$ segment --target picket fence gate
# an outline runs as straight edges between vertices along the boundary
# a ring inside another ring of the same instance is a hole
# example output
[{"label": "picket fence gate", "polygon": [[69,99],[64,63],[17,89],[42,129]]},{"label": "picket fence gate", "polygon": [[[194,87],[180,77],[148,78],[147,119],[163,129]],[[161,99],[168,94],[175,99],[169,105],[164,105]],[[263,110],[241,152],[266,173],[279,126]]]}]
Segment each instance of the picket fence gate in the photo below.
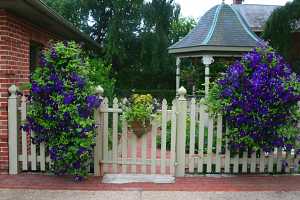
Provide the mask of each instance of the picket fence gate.
[{"label": "picket fence gate", "polygon": [[[114,99],[110,108],[108,98],[104,98],[103,102],[99,108],[95,111],[95,118],[97,126],[96,145],[94,149],[94,155],[90,165],[91,172],[98,176],[109,173],[169,174],[179,177],[188,174],[208,174],[212,173],[216,174],[221,173],[233,174],[246,173],[298,173],[300,157],[296,155],[294,150],[288,151],[276,148],[271,153],[257,152],[244,152],[241,154],[231,154],[224,137],[227,131],[220,114],[215,118],[210,117],[206,110],[203,100],[197,101],[194,98],[189,101],[185,98],[186,90],[182,87],[178,92],[180,96],[169,105],[166,100],[162,101],[160,109],[157,111],[160,117],[154,118],[151,122],[151,128],[148,133],[139,138],[130,130],[126,121],[122,116],[122,112],[118,99]],[[21,121],[26,120],[26,113],[27,101],[25,96],[19,97],[16,94],[17,88],[13,85],[9,90],[11,94],[8,101],[9,116],[9,174],[16,174],[21,171],[45,171],[50,168],[51,162],[49,157],[48,150],[45,144],[36,145],[31,142],[30,138],[34,133],[26,133],[19,128]]]}]

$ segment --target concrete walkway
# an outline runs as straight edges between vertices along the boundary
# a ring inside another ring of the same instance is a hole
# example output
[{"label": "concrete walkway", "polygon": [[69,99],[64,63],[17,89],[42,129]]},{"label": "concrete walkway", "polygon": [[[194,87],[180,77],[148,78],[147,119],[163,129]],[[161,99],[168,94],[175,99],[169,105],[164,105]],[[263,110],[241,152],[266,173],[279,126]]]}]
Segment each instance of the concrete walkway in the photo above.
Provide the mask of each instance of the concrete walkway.
[{"label": "concrete walkway", "polygon": [[0,200],[236,200],[300,200],[300,192],[191,192],[177,191],[173,192],[167,191],[162,192],[148,191],[77,191],[55,190],[18,190],[2,189],[0,192]]}]

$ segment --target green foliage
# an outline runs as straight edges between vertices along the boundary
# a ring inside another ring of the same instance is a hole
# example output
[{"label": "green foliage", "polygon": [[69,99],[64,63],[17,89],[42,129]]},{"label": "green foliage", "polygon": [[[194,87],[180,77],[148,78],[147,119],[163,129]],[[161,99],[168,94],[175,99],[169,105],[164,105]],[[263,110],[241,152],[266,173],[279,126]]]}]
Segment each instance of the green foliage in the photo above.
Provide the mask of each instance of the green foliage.
[{"label": "green foliage", "polygon": [[230,149],[234,152],[240,151],[241,152],[249,150],[262,150],[266,152],[271,152],[275,147],[284,149],[288,151],[294,148],[300,154],[298,143],[298,134],[299,130],[298,125],[300,114],[298,104],[300,97],[300,79],[296,74],[291,71],[290,67],[280,55],[274,52],[272,48],[265,46],[264,47],[256,48],[244,55],[241,60],[238,60],[233,64],[229,66],[224,76],[214,83],[206,100],[210,113],[217,114],[222,114],[225,120],[228,131],[226,135]]},{"label": "green foliage", "polygon": [[[284,57],[291,61],[295,62],[300,60],[300,56],[293,52],[293,36],[299,27],[300,11],[300,0],[295,0],[291,2],[288,2],[285,6],[277,8],[272,14],[268,20],[265,27],[263,34],[264,39],[269,41],[271,46],[281,53]],[[297,72],[299,72],[298,66],[293,63],[292,64],[293,69]]]},{"label": "green foliage", "polygon": [[144,124],[148,123],[150,122],[153,109],[152,102],[153,100],[151,95],[136,95],[138,94],[132,96],[131,103],[124,107],[124,116],[128,123],[132,124],[132,123],[136,122],[140,122]]},{"label": "green foliage", "polygon": [[116,91],[151,88],[159,90],[165,90],[174,89],[175,77],[175,58],[167,53],[167,48],[182,37],[186,35],[195,24],[192,19],[179,18],[180,8],[173,0],[155,0],[151,1],[135,0],[117,0],[111,1],[83,0],[46,0],[47,4],[57,11],[64,17],[72,22],[80,29],[90,35],[103,46],[103,50],[100,55],[105,59],[104,62],[112,64],[112,73],[117,79],[115,86],[117,90]]},{"label": "green foliage", "polygon": [[89,61],[90,69],[89,78],[94,84],[95,85],[100,85],[103,87],[104,91],[104,96],[110,98],[108,99],[112,100],[115,94],[115,85],[116,81],[114,77],[113,79],[112,72],[112,70],[111,65],[106,64],[100,59],[90,59]]},{"label": "green foliage", "polygon": [[83,54],[79,46],[73,42],[60,42],[55,44],[43,52],[40,59],[40,64],[32,74],[29,99],[30,101],[26,123],[23,127],[27,132],[32,131],[36,134],[32,139],[35,144],[45,142],[49,148],[50,157],[52,161],[51,168],[57,175],[66,174],[73,175],[76,180],[80,180],[88,174],[88,167],[92,157],[92,152],[95,141],[93,110],[100,105],[100,99],[94,95],[94,85],[88,78],[90,71],[89,63]]}]

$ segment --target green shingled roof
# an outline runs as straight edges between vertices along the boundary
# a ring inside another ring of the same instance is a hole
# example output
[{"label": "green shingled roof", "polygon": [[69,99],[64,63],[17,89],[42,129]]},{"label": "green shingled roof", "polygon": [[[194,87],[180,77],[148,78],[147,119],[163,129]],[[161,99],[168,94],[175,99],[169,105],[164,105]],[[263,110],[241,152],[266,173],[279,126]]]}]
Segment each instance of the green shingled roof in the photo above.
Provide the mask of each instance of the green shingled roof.
[{"label": "green shingled roof", "polygon": [[198,51],[246,51],[256,46],[261,43],[261,39],[255,34],[244,20],[242,16],[232,6],[225,4],[221,4],[216,6],[215,6],[205,13],[198,23],[196,27],[188,34],[182,39],[173,45],[169,47],[169,52],[175,54],[182,53],[186,53]]}]

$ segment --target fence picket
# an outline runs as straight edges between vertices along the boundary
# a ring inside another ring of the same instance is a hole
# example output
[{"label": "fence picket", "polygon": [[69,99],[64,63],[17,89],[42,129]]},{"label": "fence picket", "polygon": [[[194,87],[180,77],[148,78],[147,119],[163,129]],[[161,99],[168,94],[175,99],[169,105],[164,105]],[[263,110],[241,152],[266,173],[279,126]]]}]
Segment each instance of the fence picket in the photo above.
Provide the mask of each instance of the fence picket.
[{"label": "fence picket", "polygon": [[291,171],[291,166],[292,168],[291,163],[291,151],[285,151],[286,154],[285,159],[285,169],[284,169],[286,173],[290,173]]},{"label": "fence picket", "polygon": [[192,173],[194,172],[194,166],[195,166],[194,162],[195,146],[195,125],[196,109],[196,105],[195,107],[196,101],[194,97],[191,101],[190,112],[190,133],[189,150],[189,172]]},{"label": "fence picket", "polygon": [[247,173],[248,167],[248,153],[246,149],[243,153],[242,162],[242,173]]},{"label": "fence picket", "polygon": [[217,122],[217,133],[216,150],[216,173],[220,173],[221,171],[221,161],[222,145],[222,115],[218,115]]},{"label": "fence picket", "polygon": [[143,135],[141,139],[142,139],[142,152],[141,156],[142,162],[141,172],[144,174],[148,173],[147,172],[146,169],[147,171],[147,164],[146,166],[147,159],[146,161],[147,153],[147,134],[149,133],[147,133]]},{"label": "fence picket", "polygon": [[165,174],[166,172],[166,146],[167,128],[167,101],[164,99],[162,103],[162,123],[161,140],[161,162],[160,164],[161,168],[160,172],[161,174]]},{"label": "fence picket", "polygon": [[207,156],[207,173],[211,173],[212,171],[212,153],[213,137],[213,128],[214,128],[213,126],[214,122],[213,118],[209,117],[208,122],[208,139]]},{"label": "fence picket", "polygon": [[45,169],[46,162],[45,164],[46,161],[45,156],[45,144],[44,142],[40,144],[40,167],[41,171],[45,171],[46,167]]},{"label": "fence picket", "polygon": [[[36,171],[37,169],[37,159],[36,148],[36,144],[33,143],[31,138],[31,157],[30,155],[31,159],[31,170]],[[34,132],[31,132],[31,137],[34,138],[35,134]]]},{"label": "fence picket", "polygon": [[[128,137],[127,130],[128,132],[127,123],[124,116],[122,118],[122,137],[121,135],[122,142],[122,146],[121,144],[122,148],[122,173],[127,173],[128,168],[126,164],[125,163],[128,157],[128,152],[127,150],[128,146],[127,141]],[[122,101],[125,103],[126,101],[127,100]]]},{"label": "fence picket", "polygon": [[199,139],[198,144],[199,142],[198,149],[198,173],[202,173],[203,172],[204,156],[204,133],[205,129],[204,124],[205,107],[204,102],[206,100],[202,99],[200,100],[199,109],[200,116],[199,119]]},{"label": "fence picket", "polygon": [[[225,154],[225,170],[224,168],[225,173],[230,173],[230,153],[231,155],[228,143],[228,139],[226,139],[226,143]],[[226,134],[228,134],[228,126],[226,126]]]},{"label": "fence picket", "polygon": [[[113,112],[113,121],[112,144],[112,157],[113,161],[117,162],[118,148],[118,112]],[[118,99],[116,98],[114,98],[113,103],[113,109],[116,110],[118,109]],[[113,173],[117,173],[117,165],[115,162],[113,165]]]},{"label": "fence picket", "polygon": [[[28,169],[28,151],[27,136],[27,132],[22,129],[22,162],[22,169],[25,171],[29,170]],[[27,100],[25,96],[23,95],[21,99],[21,120],[23,123],[26,119],[27,111]]]},{"label": "fence picket", "polygon": [[156,148],[157,144],[156,140],[157,132],[157,126],[155,121],[152,121],[151,142],[152,140],[151,149],[151,174],[156,174]]},{"label": "fence picket", "polygon": [[[137,138],[136,134],[135,134],[131,132],[131,139],[130,137],[131,145],[131,156],[132,162],[136,162],[137,160]],[[132,173],[136,173],[137,171],[136,165],[131,165],[131,171]]]},{"label": "fence picket", "polygon": [[176,123],[176,102],[177,104],[176,100],[173,100],[172,104],[172,108],[171,125],[171,147],[170,164],[170,174],[173,175],[175,174],[175,160],[176,154],[175,156],[176,142],[176,132],[177,128]]},{"label": "fence picket", "polygon": [[274,151],[273,151],[269,153],[268,158],[268,173],[273,173],[273,169],[274,163],[273,159],[274,155]]},{"label": "fence picket", "polygon": [[[108,147],[109,139],[108,122],[108,110],[107,112],[108,106],[108,99],[106,98],[104,98],[103,105],[103,120],[104,124],[103,131],[103,156],[104,162],[107,162],[108,160]],[[108,167],[107,165],[103,163],[103,172],[107,172],[108,171]]]},{"label": "fence picket", "polygon": [[250,172],[252,173],[255,173],[256,171],[256,152],[254,152],[256,151],[252,152],[251,157]]},{"label": "fence picket", "polygon": [[259,164],[260,163],[259,167],[259,171],[260,173],[264,173],[265,171],[265,153],[262,149],[260,152]]},{"label": "fence picket", "polygon": [[283,172],[282,171],[282,148],[277,148],[277,168],[276,166],[277,173]]},{"label": "fence picket", "polygon": [[234,155],[233,162],[233,173],[238,173],[239,171],[239,152],[238,152]]}]

